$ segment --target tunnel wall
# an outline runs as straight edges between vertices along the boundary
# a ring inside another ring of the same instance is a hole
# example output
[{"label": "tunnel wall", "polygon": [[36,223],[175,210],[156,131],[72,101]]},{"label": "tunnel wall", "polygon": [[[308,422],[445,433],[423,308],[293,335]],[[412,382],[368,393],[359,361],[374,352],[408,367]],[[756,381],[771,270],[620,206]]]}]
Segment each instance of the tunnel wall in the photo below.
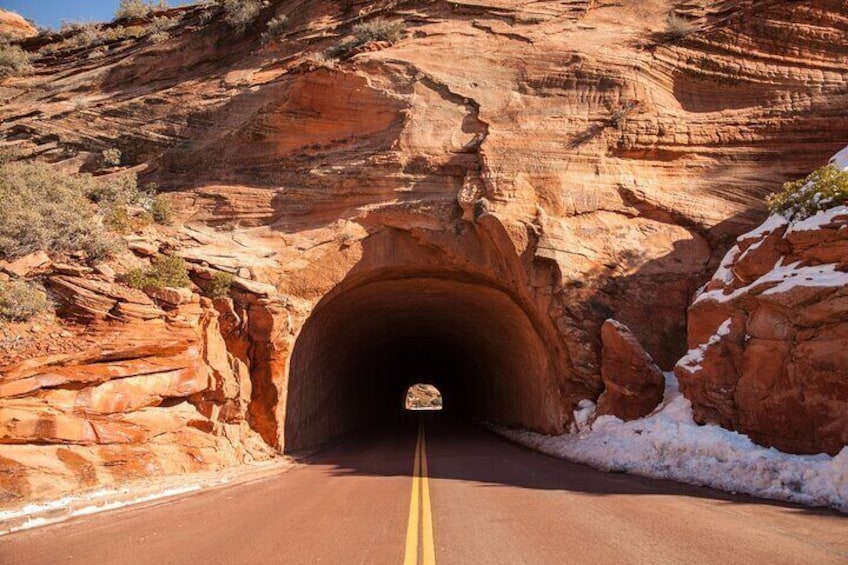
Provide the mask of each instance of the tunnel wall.
[{"label": "tunnel wall", "polygon": [[530,317],[510,296],[489,281],[470,281],[441,277],[434,273],[412,273],[392,279],[379,278],[336,293],[316,307],[297,339],[291,360],[285,422],[285,449],[296,450],[325,442],[359,428],[381,423],[390,424],[402,407],[401,399],[407,387],[416,382],[430,382],[442,390],[454,416],[544,428],[562,417],[551,358],[545,343]]}]

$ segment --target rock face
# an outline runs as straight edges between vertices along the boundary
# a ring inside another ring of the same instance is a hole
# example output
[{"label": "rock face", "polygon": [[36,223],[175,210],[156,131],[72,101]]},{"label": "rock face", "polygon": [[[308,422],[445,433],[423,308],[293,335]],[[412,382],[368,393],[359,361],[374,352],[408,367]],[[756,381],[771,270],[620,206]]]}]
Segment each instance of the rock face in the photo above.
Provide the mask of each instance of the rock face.
[{"label": "rock face", "polygon": [[762,226],[742,236],[724,258],[720,270],[694,302],[689,313],[689,351],[675,369],[683,392],[692,402],[696,419],[741,431],[759,443],[795,453],[838,453],[848,442],[848,207],[844,204],[791,224],[780,216],[772,216]]},{"label": "rock face", "polygon": [[24,39],[38,35],[38,30],[20,15],[6,10],[0,9],[0,34],[15,40]]},{"label": "rock face", "polygon": [[[109,277],[62,271],[45,281],[68,319],[134,340],[140,327],[161,329],[150,356],[180,362],[134,381],[61,384],[69,377],[42,358],[1,372],[0,382],[21,391],[8,398],[7,441],[34,458],[8,456],[12,476],[45,476],[79,454],[97,471],[101,455],[125,457],[127,446],[152,459],[188,466],[187,447],[211,450],[225,439],[239,452],[229,426],[280,451],[314,446],[366,425],[389,422],[410,383],[430,382],[444,394],[445,406],[465,415],[553,434],[568,430],[578,401],[597,398],[605,388],[601,326],[609,317],[624,322],[659,366],[668,369],[686,352],[686,312],[694,292],[707,280],[736,236],[763,220],[762,194],[807,173],[848,142],[848,38],[841,0],[651,2],[466,0],[447,2],[272,2],[239,38],[204,6],[167,11],[180,22],[160,43],[120,34],[113,23],[96,48],[73,35],[26,40],[23,47],[42,54],[33,58],[34,74],[4,80],[0,89],[0,137],[21,156],[95,172],[105,149],[120,149],[122,163],[170,194],[180,236],[160,246],[134,246],[138,254],[175,253],[190,263],[194,283],[203,290],[217,271],[235,275],[230,302],[215,301],[212,309],[171,293],[157,301],[115,285]],[[360,22],[379,17],[405,22],[403,38],[395,44],[375,42],[335,60],[326,57]],[[217,363],[239,377],[214,390],[210,360],[188,353],[205,344],[213,318],[227,347]],[[607,336],[628,363],[647,363],[637,348],[621,334]],[[267,21],[280,14],[288,17],[284,40],[261,41]],[[692,22],[689,34],[673,39],[664,31],[670,11]],[[88,375],[85,365],[104,366],[96,353],[73,362],[75,374]],[[632,386],[611,374],[605,385],[627,396]],[[173,461],[162,451],[167,433],[179,438]],[[156,353],[173,340],[186,345],[182,353]],[[44,414],[44,431],[27,413]],[[110,405],[113,387],[127,398]]]},{"label": "rock face", "polygon": [[661,370],[654,364],[650,355],[646,353],[636,338],[626,326],[614,320],[606,320],[601,329],[601,337],[603,348],[601,374],[604,384],[604,391],[598,400],[597,407],[597,415],[612,415],[626,421],[643,417],[651,413],[662,400],[664,389],[664,377]]},{"label": "rock face", "polygon": [[96,345],[76,353],[37,357],[0,370],[0,481],[3,485],[0,504],[65,494],[81,487],[102,486],[161,474],[216,468],[271,456],[271,451],[247,423],[247,408],[251,395],[250,377],[245,365],[228,353],[218,325],[219,314],[209,304],[184,306],[167,320],[137,320],[127,327],[89,327],[96,335]]}]

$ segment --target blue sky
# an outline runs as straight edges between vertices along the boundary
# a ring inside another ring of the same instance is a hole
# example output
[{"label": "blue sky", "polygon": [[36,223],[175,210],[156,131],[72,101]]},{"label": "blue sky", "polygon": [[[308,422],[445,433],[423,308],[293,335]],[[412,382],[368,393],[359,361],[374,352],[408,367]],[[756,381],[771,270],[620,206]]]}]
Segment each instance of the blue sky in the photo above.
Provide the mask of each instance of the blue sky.
[{"label": "blue sky", "polygon": [[113,17],[119,0],[0,0],[0,7],[16,12],[34,21],[41,26],[57,28],[63,20],[88,21],[110,21]]},{"label": "blue sky", "polygon": [[[111,21],[120,0],[0,0],[0,8],[16,12],[33,21],[40,26],[58,28],[62,20],[77,21]],[[186,0],[172,0],[167,3],[173,6],[193,3]]]}]

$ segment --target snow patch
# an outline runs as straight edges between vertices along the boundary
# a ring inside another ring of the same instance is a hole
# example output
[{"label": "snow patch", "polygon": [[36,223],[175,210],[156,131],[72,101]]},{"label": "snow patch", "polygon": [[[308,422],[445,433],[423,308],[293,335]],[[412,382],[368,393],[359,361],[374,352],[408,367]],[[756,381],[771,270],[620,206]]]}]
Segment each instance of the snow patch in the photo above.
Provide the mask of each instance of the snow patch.
[{"label": "snow patch", "polygon": [[737,240],[739,242],[751,239],[760,238],[764,237],[774,232],[790,223],[787,218],[780,214],[773,214],[768,217],[760,226],[738,237]]},{"label": "snow patch", "polygon": [[[0,511],[0,524],[19,518],[23,520],[19,523],[0,530],[0,536],[18,531],[30,529],[63,521],[71,517],[84,516],[174,496],[200,490],[203,485],[199,484],[191,484],[183,486],[175,487],[139,496],[133,496],[130,488],[100,490],[80,496],[70,496],[55,500],[37,504],[30,504],[14,510]],[[75,504],[83,503],[91,501],[90,505],[78,507],[74,507]],[[122,499],[106,501],[121,495]],[[228,482],[224,480],[220,484]]]},{"label": "snow patch", "polygon": [[575,420],[584,421],[577,426],[579,433],[557,436],[547,436],[527,431],[492,426],[493,430],[513,440],[547,454],[609,471],[623,471],[647,477],[672,480],[767,498],[817,506],[828,506],[848,513],[848,446],[834,457],[823,454],[809,456],[788,454],[754,444],[747,436],[712,425],[700,426],[694,422],[690,402],[679,392],[677,380],[672,373],[666,373],[666,386],[664,400],[660,407],[647,417],[626,423],[613,416],[600,416],[590,425],[585,421],[586,413],[595,404],[584,400],[575,412]]},{"label": "snow patch", "polygon": [[808,231],[819,229],[826,225],[833,223],[836,217],[841,216],[848,216],[848,205],[840,205],[826,210],[822,210],[807,218],[794,223],[787,229],[787,233],[793,232]]},{"label": "snow patch", "polygon": [[778,265],[755,282],[757,284],[772,282],[780,282],[777,285],[764,291],[762,295],[770,295],[784,293],[796,287],[837,287],[848,285],[848,272],[836,271],[836,264],[828,264],[815,266],[799,267],[800,261],[786,266],[781,266],[778,260]]},{"label": "snow patch", "polygon": [[729,335],[732,319],[729,318],[723,322],[712,336],[708,339],[707,343],[701,344],[695,348],[689,349],[685,355],[678,361],[677,365],[690,373],[694,373],[702,369],[701,363],[708,348],[718,343],[722,337]]},{"label": "snow patch", "polygon": [[780,257],[772,269],[748,285],[739,288],[725,295],[722,288],[704,292],[695,298],[693,304],[701,301],[712,300],[718,302],[727,302],[756,288],[769,283],[780,283],[775,286],[764,291],[762,295],[770,295],[787,292],[795,287],[839,287],[848,284],[848,272],[836,271],[836,264],[827,264],[815,266],[801,267],[799,261],[786,265],[782,265],[784,258]]},{"label": "snow patch", "polygon": [[830,163],[843,170],[848,170],[848,146],[840,151],[835,155],[831,158]]}]

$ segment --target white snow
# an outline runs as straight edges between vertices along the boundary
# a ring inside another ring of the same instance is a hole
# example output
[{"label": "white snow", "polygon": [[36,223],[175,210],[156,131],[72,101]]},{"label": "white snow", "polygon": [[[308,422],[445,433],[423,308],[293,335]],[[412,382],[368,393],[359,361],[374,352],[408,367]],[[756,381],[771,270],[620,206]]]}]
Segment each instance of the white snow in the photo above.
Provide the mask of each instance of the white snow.
[{"label": "white snow", "polygon": [[[768,283],[780,283],[762,292],[763,295],[772,295],[785,292],[795,287],[837,287],[848,285],[848,272],[837,271],[835,264],[801,267],[799,261],[786,265],[782,264],[784,258],[782,256],[769,271],[751,283],[726,294],[720,289],[703,292],[695,298],[694,302],[713,300],[717,302],[726,302]],[[718,271],[715,278],[720,276]],[[733,250],[727,254],[730,256]]]},{"label": "white snow", "polygon": [[795,287],[837,287],[848,285],[848,272],[836,271],[836,264],[827,264],[816,266],[799,267],[800,261],[786,266],[781,265],[782,258],[773,269],[758,279],[755,284],[777,281],[779,284],[763,292],[762,295],[769,295],[783,293]]},{"label": "white snow", "polygon": [[732,320],[733,319],[729,318],[720,325],[715,334],[712,335],[707,342],[687,351],[687,353],[678,361],[677,365],[692,373],[702,368],[701,363],[704,357],[704,354],[709,347],[719,342],[721,338],[729,334]]},{"label": "white snow", "polygon": [[659,408],[647,417],[629,422],[624,422],[612,416],[601,416],[590,423],[588,411],[594,412],[594,403],[583,400],[575,413],[578,433],[559,436],[547,436],[527,431],[491,426],[495,431],[520,443],[548,454],[608,471],[623,471],[652,478],[667,479],[762,497],[817,506],[828,506],[848,513],[848,446],[834,457],[824,454],[807,456],[786,454],[777,450],[756,445],[746,436],[714,425],[699,426],[694,422],[690,402],[680,393],[673,373],[666,373],[665,399]]},{"label": "white snow", "polygon": [[[734,245],[726,254],[722,260],[711,281],[717,280],[726,285],[731,285],[735,278],[733,273],[732,268],[741,251],[739,245]],[[697,290],[694,296],[693,302],[697,302],[703,297],[708,297],[716,299],[722,295],[721,289],[717,289],[712,291],[705,291],[710,282],[708,282]]]},{"label": "white snow", "polygon": [[[0,524],[16,518],[25,519],[19,524],[0,530],[0,536],[14,532],[38,527],[63,521],[71,517],[90,515],[127,506],[148,502],[200,490],[203,485],[199,484],[191,484],[167,489],[133,497],[130,488],[110,489],[105,489],[78,496],[70,496],[47,502],[27,505],[14,510],[0,511]],[[75,508],[73,504],[88,501],[93,503],[86,506]],[[119,500],[115,497],[124,497]]]},{"label": "white snow", "polygon": [[744,234],[740,235],[736,240],[740,242],[750,239],[760,238],[772,233],[784,226],[789,225],[789,220],[781,214],[772,214],[758,227]]},{"label": "white snow", "polygon": [[[820,229],[822,226],[833,223],[834,219],[839,216],[848,216],[848,205],[842,205],[820,211],[813,215],[805,219],[797,221],[789,226],[786,233]],[[844,226],[839,229],[846,229]]]},{"label": "white snow", "polygon": [[830,159],[830,163],[834,164],[839,168],[843,170],[848,170],[848,147],[845,147]]}]

